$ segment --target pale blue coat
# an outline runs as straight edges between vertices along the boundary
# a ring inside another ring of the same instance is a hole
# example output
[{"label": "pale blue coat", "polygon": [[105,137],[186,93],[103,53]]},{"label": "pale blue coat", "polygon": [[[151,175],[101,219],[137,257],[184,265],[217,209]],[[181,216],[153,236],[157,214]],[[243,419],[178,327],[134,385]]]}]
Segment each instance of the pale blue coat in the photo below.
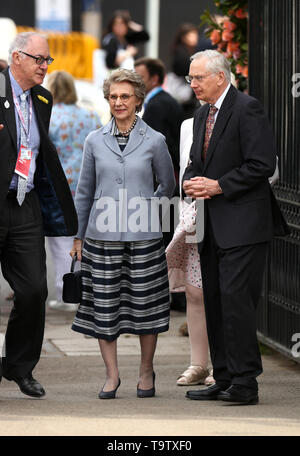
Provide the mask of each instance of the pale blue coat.
[{"label": "pale blue coat", "polygon": [[[172,197],[175,186],[174,171],[171,158],[163,135],[149,127],[142,119],[138,118],[136,125],[130,135],[128,143],[122,153],[117,141],[116,137],[111,135],[111,122],[100,129],[89,134],[85,142],[81,170],[75,198],[75,204],[78,216],[79,228],[76,238],[89,238],[97,240],[122,241],[131,241],[151,239],[156,239],[162,237],[161,228],[158,222],[158,211],[157,200],[162,197]],[[159,186],[154,192],[153,174]]]}]

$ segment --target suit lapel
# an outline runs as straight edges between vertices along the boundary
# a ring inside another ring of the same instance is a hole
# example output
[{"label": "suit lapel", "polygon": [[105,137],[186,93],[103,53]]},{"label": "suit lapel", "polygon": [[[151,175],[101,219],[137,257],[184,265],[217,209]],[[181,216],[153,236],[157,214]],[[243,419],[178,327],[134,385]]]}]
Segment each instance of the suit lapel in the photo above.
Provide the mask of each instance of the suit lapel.
[{"label": "suit lapel", "polygon": [[142,122],[140,118],[138,118],[137,123],[135,127],[130,134],[128,143],[127,144],[123,152],[123,156],[129,155],[131,153],[138,147],[139,147],[142,142],[144,139],[146,131],[146,129],[142,124]]},{"label": "suit lapel", "polygon": [[[40,86],[36,86],[31,89],[31,95],[34,109],[39,128],[40,135],[41,139],[48,137],[45,125],[46,120],[46,116],[48,119],[49,113],[48,115],[47,101],[45,98],[40,95],[38,88]],[[45,109],[47,109],[47,114],[45,117]],[[38,99],[39,95],[41,98],[41,100]]]},{"label": "suit lapel", "polygon": [[135,127],[130,134],[128,142],[122,153],[119,147],[117,140],[115,136],[110,134],[111,128],[111,121],[104,127],[103,134],[104,141],[107,146],[111,150],[116,154],[121,156],[125,156],[129,154],[135,150],[142,142],[145,136],[146,128],[142,124],[141,118],[138,118],[137,123]]},{"label": "suit lapel", "polygon": [[119,147],[116,137],[113,135],[111,135],[111,131],[112,121],[110,121],[107,125],[103,127],[103,138],[104,142],[109,149],[114,153],[120,156],[122,156],[122,153]]},{"label": "suit lapel", "polygon": [[218,114],[210,140],[204,164],[203,171],[206,169],[211,159],[220,137],[232,113],[234,103],[236,98],[237,92],[235,88],[231,86],[223,102],[219,113]]},{"label": "suit lapel", "polygon": [[14,105],[10,80],[8,70],[5,70],[3,73],[6,79],[6,96],[1,98],[0,104],[3,112],[3,117],[9,132],[17,154],[17,138],[16,121]]},{"label": "suit lapel", "polygon": [[193,131],[193,141],[191,153],[194,161],[196,158],[196,164],[195,162],[196,167],[202,169],[203,165],[202,158],[201,160],[202,150],[204,140],[206,124],[206,119],[208,114],[209,108],[209,104],[203,106],[195,120]]}]

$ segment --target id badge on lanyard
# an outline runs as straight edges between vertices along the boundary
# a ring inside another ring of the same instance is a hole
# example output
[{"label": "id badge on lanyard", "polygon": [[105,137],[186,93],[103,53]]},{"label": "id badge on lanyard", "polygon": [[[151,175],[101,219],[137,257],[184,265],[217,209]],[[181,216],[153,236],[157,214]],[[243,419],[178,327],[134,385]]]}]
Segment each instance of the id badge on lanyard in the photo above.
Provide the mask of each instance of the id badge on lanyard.
[{"label": "id badge on lanyard", "polygon": [[28,179],[29,173],[32,157],[33,154],[31,150],[22,145],[21,146],[19,152],[15,169],[15,173],[26,179]]}]

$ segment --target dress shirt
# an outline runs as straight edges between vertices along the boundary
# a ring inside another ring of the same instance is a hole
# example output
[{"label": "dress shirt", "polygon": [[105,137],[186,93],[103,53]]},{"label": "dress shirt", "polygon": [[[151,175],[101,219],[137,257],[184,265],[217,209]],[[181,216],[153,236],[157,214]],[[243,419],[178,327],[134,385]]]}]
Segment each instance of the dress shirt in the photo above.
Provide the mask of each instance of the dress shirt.
[{"label": "dress shirt", "polygon": [[218,110],[215,114],[214,118],[216,123],[217,117],[218,115],[223,102],[230,88],[231,85],[230,82],[222,94],[214,104],[213,106],[215,106]]}]

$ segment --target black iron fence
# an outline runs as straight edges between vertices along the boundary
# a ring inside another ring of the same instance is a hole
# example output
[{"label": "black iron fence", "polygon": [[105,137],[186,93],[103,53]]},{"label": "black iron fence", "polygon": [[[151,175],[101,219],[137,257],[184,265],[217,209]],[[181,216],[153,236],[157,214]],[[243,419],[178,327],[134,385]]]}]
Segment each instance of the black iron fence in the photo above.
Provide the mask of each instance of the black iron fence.
[{"label": "black iron fence", "polygon": [[291,230],[291,234],[288,238],[275,239],[272,243],[268,259],[262,304],[259,308],[258,319],[259,339],[300,363],[300,168],[300,143],[299,139],[300,129],[300,0],[249,0],[249,42],[250,48],[249,57],[249,93],[262,101],[271,122],[275,135],[279,160],[280,180],[274,187],[274,192]]}]

